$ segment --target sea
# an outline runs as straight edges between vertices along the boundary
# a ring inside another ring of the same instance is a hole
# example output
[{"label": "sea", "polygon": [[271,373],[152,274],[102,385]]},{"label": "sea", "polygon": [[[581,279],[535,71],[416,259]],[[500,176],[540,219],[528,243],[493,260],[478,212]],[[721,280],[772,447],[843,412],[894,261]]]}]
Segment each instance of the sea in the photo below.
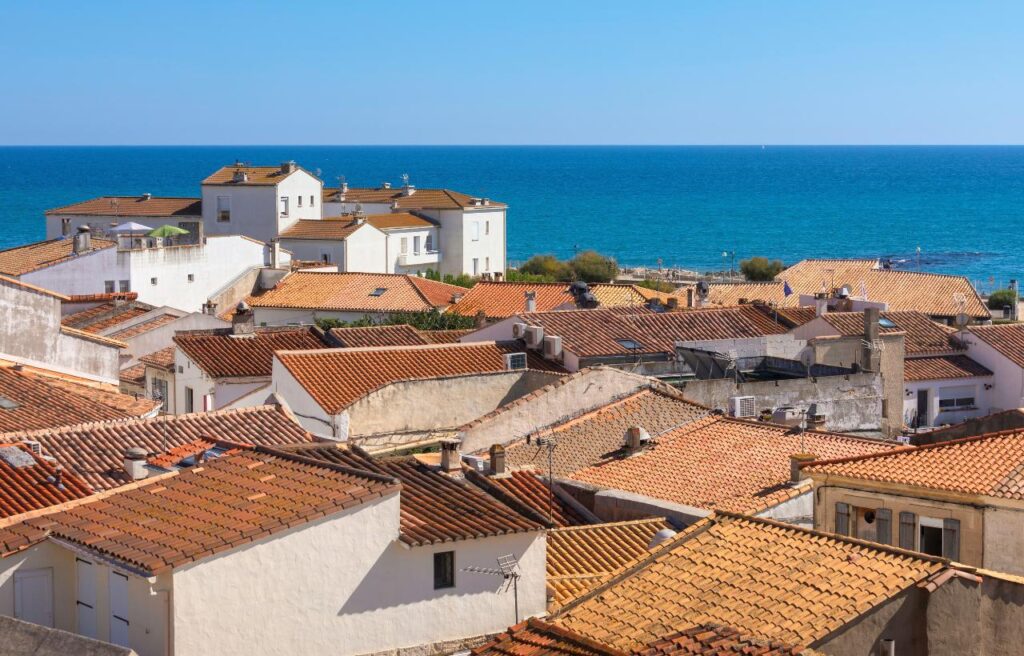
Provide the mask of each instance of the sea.
[{"label": "sea", "polygon": [[793,147],[760,145],[743,147],[553,146],[382,146],[0,147],[0,187],[4,216],[0,247],[5,248],[44,238],[44,210],[101,195],[140,195],[198,196],[200,180],[219,167],[237,161],[275,165],[291,159],[322,177],[326,185],[375,186],[386,180],[400,185],[403,173],[418,187],[444,187],[508,203],[508,257],[514,264],[540,252],[565,257],[589,248],[613,256],[624,266],[670,267],[701,271],[721,271],[750,256],[763,256],[791,263],[808,257],[887,257],[899,268],[966,275],[984,292],[1024,275],[1024,147]]}]

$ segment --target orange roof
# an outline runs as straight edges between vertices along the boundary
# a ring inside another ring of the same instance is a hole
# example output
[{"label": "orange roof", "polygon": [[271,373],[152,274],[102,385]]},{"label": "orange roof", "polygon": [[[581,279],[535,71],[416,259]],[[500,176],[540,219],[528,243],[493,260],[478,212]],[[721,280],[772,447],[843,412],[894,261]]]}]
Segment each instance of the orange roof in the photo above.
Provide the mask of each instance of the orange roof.
[{"label": "orange roof", "polygon": [[870,454],[893,449],[895,445],[877,440],[806,430],[801,435],[784,426],[734,419],[721,416],[709,416],[658,436],[652,435],[651,446],[631,456],[620,450],[615,457],[601,464],[573,473],[571,478],[604,488],[617,489],[671,502],[711,510],[722,509],[740,512],[758,512],[807,491],[790,485],[790,456],[797,453],[811,453],[823,459]]},{"label": "orange roof", "polygon": [[98,334],[108,329],[136,318],[153,310],[154,306],[136,301],[128,301],[120,304],[114,301],[103,301],[94,306],[62,317],[61,321],[62,325],[90,333]]},{"label": "orange roof", "polygon": [[381,230],[413,228],[428,228],[437,227],[436,223],[428,219],[409,212],[396,212],[387,214],[371,214],[366,216],[366,221],[375,227]]},{"label": "orange roof", "polygon": [[174,366],[176,347],[170,346],[140,357],[139,358],[140,363],[161,369],[172,370]]},{"label": "orange roof", "polygon": [[[286,171],[280,166],[256,166],[233,165],[223,167],[203,180],[201,184],[206,185],[275,185],[281,182],[294,172],[306,171],[300,167],[295,167],[294,171]],[[245,174],[245,181],[235,181],[236,172]]]},{"label": "orange roof", "polygon": [[336,241],[344,240],[365,224],[358,223],[349,219],[344,219],[340,218],[325,218],[321,220],[309,219],[300,219],[281,232],[279,236],[283,239],[327,240]]},{"label": "orange roof", "polygon": [[252,307],[274,308],[274,307],[371,313],[380,312],[417,312],[446,307],[454,294],[466,292],[464,288],[410,275],[395,274],[346,273],[295,271],[286,276],[273,288],[252,296],[247,300]]},{"label": "orange roof", "polygon": [[498,475],[485,476],[470,470],[467,474],[467,478],[492,495],[526,515],[533,517],[552,527],[561,527],[588,524],[592,521],[579,512],[576,507],[566,502],[556,491],[559,487],[556,482],[550,490],[546,479],[537,472],[528,470],[517,470]]},{"label": "orange roof", "polygon": [[[530,283],[481,281],[468,290],[460,301],[449,308],[449,312],[466,316],[475,316],[481,309],[488,319],[501,319],[525,312],[525,292],[532,291],[536,293],[536,311],[545,312],[560,309],[576,309],[574,297],[568,291],[569,283]],[[602,307],[635,306],[643,306],[646,299],[633,285],[594,284],[589,286]]]},{"label": "orange roof", "polygon": [[8,550],[25,548],[51,536],[119,562],[146,575],[155,575],[336,513],[368,501],[397,493],[401,485],[392,478],[322,462],[288,452],[258,447],[174,472],[144,484],[85,499],[71,508],[28,519],[0,530],[0,542]]},{"label": "orange roof", "polygon": [[505,632],[498,635],[491,641],[472,650],[473,656],[628,656],[627,653],[589,639],[559,626],[535,618],[531,618],[511,627]]},{"label": "orange roof", "polygon": [[420,331],[407,324],[360,327],[333,328],[328,333],[330,340],[336,345],[343,348],[378,347],[383,346],[411,346],[431,343],[421,335]]},{"label": "orange roof", "polygon": [[654,554],[565,608],[553,622],[588,638],[625,651],[636,651],[677,632],[679,628],[709,623],[730,625],[742,633],[802,646],[819,641],[915,584],[945,569],[944,560],[889,547],[804,529],[778,522],[718,512],[713,517],[697,522]]},{"label": "orange roof", "polygon": [[[790,305],[785,296],[782,282],[746,282],[744,283],[710,283],[709,290],[708,303],[712,305],[731,306],[758,301],[780,305]],[[798,300],[798,296],[794,295],[787,298]]]},{"label": "orange roof", "polygon": [[57,466],[34,454],[25,444],[0,444],[0,518],[37,510],[88,496],[93,493],[86,484],[74,474],[62,470],[58,481],[57,476]]},{"label": "orange roof", "polygon": [[124,384],[137,387],[144,387],[145,383],[145,365],[141,362],[134,365],[124,368],[119,371],[119,380]]},{"label": "orange roof", "polygon": [[[880,333],[905,332],[905,352],[907,356],[933,354],[945,354],[964,350],[964,346],[956,340],[957,331],[951,327],[937,323],[927,315],[916,311],[903,311],[899,312],[882,312],[880,318],[893,324],[893,326],[880,325],[879,329]],[[828,312],[822,317],[842,335],[847,336],[863,335],[864,331],[864,312]]]},{"label": "orange roof", "polygon": [[339,188],[323,188],[323,202],[341,202],[374,204],[397,203],[397,209],[404,210],[427,209],[504,209],[506,204],[488,200],[486,205],[474,203],[474,197],[459,192],[443,189],[416,189],[413,194],[407,195],[402,187],[382,188],[349,188],[345,194],[339,198]]},{"label": "orange roof", "polygon": [[977,362],[964,355],[947,355],[905,359],[904,365],[904,381],[938,380],[971,377],[978,377],[993,376],[992,372]]},{"label": "orange roof", "polygon": [[[52,240],[37,242],[0,251],[0,273],[15,277],[64,262],[76,256],[73,251],[73,239],[58,238]],[[91,241],[91,250],[83,254],[88,254],[116,246],[116,242],[94,237]]]},{"label": "orange roof", "polygon": [[257,327],[252,335],[244,336],[234,336],[231,328],[204,330],[178,331],[173,338],[174,344],[201,370],[212,378],[271,377],[274,351],[327,348],[328,344],[321,338],[319,329],[308,327],[281,327],[267,328]]},{"label": "orange roof", "polygon": [[905,447],[887,454],[878,454],[871,457],[845,458],[813,463],[803,468],[808,473],[869,481],[893,483],[921,488],[1016,500],[1024,500],[1024,432],[1017,430],[1009,431],[959,439],[918,447]]},{"label": "orange roof", "polygon": [[651,554],[648,547],[657,532],[670,527],[662,517],[649,519],[551,529],[547,535],[547,586],[553,592],[555,605],[561,606],[599,586],[638,560]]},{"label": "orange roof", "polygon": [[1014,323],[1012,324],[999,324],[980,326],[972,326],[969,331],[973,336],[990,346],[1000,354],[1018,366],[1024,367],[1024,323]]},{"label": "orange roof", "polygon": [[141,196],[104,196],[48,210],[45,214],[66,215],[84,215],[130,217],[201,217],[202,211],[201,198],[160,197],[140,195]]},{"label": "orange roof", "polygon": [[[475,342],[463,344],[433,344],[418,346],[377,347],[302,351],[279,351],[276,356],[290,373],[326,412],[335,414],[368,393],[385,385],[401,381],[506,371],[505,354],[527,351],[522,344],[506,342]],[[528,355],[528,367],[554,370],[551,364],[538,357]]]},{"label": "orange roof", "polygon": [[164,313],[145,321],[136,323],[126,328],[121,329],[108,335],[110,338],[122,340],[130,339],[164,326],[180,318],[178,315]]}]

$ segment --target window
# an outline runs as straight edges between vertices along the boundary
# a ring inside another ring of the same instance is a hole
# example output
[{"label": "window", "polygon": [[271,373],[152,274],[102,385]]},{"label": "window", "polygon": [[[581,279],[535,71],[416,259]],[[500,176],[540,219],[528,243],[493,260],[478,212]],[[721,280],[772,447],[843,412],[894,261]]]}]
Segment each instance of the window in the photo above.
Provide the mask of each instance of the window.
[{"label": "window", "polygon": [[429,253],[429,252],[433,252],[433,235],[428,234],[425,239],[425,251]]},{"label": "window", "polygon": [[[166,380],[158,378],[153,378],[151,385],[151,398],[155,401],[166,402],[168,399],[167,392],[168,388],[168,384]],[[165,406],[161,409],[166,413],[169,409]]]},{"label": "window", "polygon": [[400,250],[401,254],[406,254],[408,251],[408,238],[403,236],[400,240]]},{"label": "window", "polygon": [[190,413],[194,412],[194,390],[190,387],[185,387],[185,412]]},{"label": "window", "polygon": [[106,293],[114,293],[115,289],[115,280],[105,280],[104,283],[104,288]]},{"label": "window", "polygon": [[527,368],[527,357],[526,353],[510,353],[505,356],[507,370],[519,370]]},{"label": "window", "polygon": [[191,274],[187,274],[187,278],[188,282],[194,282],[195,278],[194,274],[193,274],[189,273]]},{"label": "window", "polygon": [[299,195],[301,196],[297,196],[297,207],[301,208],[303,205],[303,196]]},{"label": "window", "polygon": [[286,217],[289,215],[289,201],[288,197],[280,197],[280,205],[281,207],[280,212],[281,216]]},{"label": "window", "polygon": [[949,411],[970,409],[975,407],[975,386],[971,385],[960,386],[940,388],[939,393],[939,411]]},{"label": "window", "polygon": [[413,241],[413,250],[414,254],[420,254],[421,236],[414,236]]},{"label": "window", "polygon": [[446,551],[434,553],[434,589],[443,589],[455,587],[455,551]]},{"label": "window", "polygon": [[158,279],[157,277],[153,277],[150,279],[151,285],[153,285],[154,286],[158,284]]},{"label": "window", "polygon": [[119,292],[130,292],[130,280],[119,280]]},{"label": "window", "polygon": [[315,205],[315,197],[314,195],[310,195],[309,205],[310,207],[314,207]]},{"label": "window", "polygon": [[231,196],[217,196],[217,216],[216,218],[217,222],[229,222],[231,217]]},{"label": "window", "polygon": [[472,276],[479,276],[479,258],[472,258]]},{"label": "window", "polygon": [[490,224],[489,220],[485,222],[485,227],[484,234],[489,236],[490,232]]},{"label": "window", "polygon": [[879,319],[879,326],[883,328],[897,328],[895,323],[889,319],[883,317]]},{"label": "window", "polygon": [[331,254],[327,252],[323,252],[321,255],[321,261],[326,264],[332,263],[331,262]]},{"label": "window", "polygon": [[479,241],[480,237],[480,221],[473,221],[471,224],[471,241]]},{"label": "window", "polygon": [[919,517],[919,551],[927,554],[941,557],[943,554],[943,540],[942,521],[926,517]]},{"label": "window", "polygon": [[490,261],[489,256],[485,258],[485,264],[484,271],[489,273],[490,269]]},{"label": "window", "polygon": [[387,291],[386,288],[377,288],[372,292],[371,292],[370,296],[376,297],[380,297],[381,296]]},{"label": "window", "polygon": [[643,345],[634,340],[630,339],[616,339],[615,341],[624,348],[628,350],[639,350],[643,349]]}]

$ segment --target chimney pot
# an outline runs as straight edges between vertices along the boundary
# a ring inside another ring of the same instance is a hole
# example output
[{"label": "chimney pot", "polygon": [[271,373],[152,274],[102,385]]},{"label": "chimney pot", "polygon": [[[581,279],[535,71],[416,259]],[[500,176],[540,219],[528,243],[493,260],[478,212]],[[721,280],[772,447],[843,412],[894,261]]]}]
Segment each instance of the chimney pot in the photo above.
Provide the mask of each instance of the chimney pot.
[{"label": "chimney pot", "polygon": [[525,291],[525,311],[528,313],[532,313],[536,312],[536,291]]},{"label": "chimney pot", "polygon": [[75,254],[79,254],[89,251],[91,248],[91,230],[88,225],[82,225],[77,228],[77,233],[73,238],[72,249]]},{"label": "chimney pot", "polygon": [[287,162],[283,162],[280,167],[281,173],[288,174],[294,172],[297,168],[296,161],[292,160]]},{"label": "chimney pot", "polygon": [[493,444],[490,448],[490,473],[493,475],[498,475],[506,473],[505,447],[500,444]]},{"label": "chimney pot", "polygon": [[340,192],[343,194],[347,193],[348,189],[349,189],[348,184],[347,182],[343,182],[341,183]]},{"label": "chimney pot", "polygon": [[649,433],[643,428],[639,426],[632,426],[627,429],[626,435],[625,446],[628,452],[633,453],[639,451],[650,438]]}]

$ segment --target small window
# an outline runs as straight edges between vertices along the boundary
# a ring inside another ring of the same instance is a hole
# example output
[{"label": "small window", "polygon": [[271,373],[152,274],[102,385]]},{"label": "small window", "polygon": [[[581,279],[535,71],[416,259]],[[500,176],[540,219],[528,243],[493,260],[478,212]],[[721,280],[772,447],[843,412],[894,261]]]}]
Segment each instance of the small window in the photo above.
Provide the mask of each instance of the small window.
[{"label": "small window", "polygon": [[310,207],[314,207],[315,205],[315,197],[314,195],[310,195],[309,205]]},{"label": "small window", "polygon": [[883,328],[897,328],[895,323],[889,319],[883,317],[879,319],[879,326]]},{"label": "small window", "polygon": [[425,251],[429,253],[433,251],[433,236],[429,234],[425,238]]},{"label": "small window", "polygon": [[104,288],[106,293],[114,293],[115,289],[115,280],[108,280],[104,282]]},{"label": "small window", "polygon": [[377,297],[379,297],[383,295],[387,290],[386,288],[376,288],[372,293],[371,291],[370,296]]},{"label": "small window", "polygon": [[505,356],[507,370],[521,370],[527,368],[527,357],[526,353],[510,353]]},{"label": "small window", "polygon": [[229,222],[231,215],[231,196],[217,196],[217,222]]},{"label": "small window", "polygon": [[455,587],[455,552],[452,551],[434,553],[434,589],[443,589]]},{"label": "small window", "polygon": [[119,280],[119,292],[130,292],[130,280]]},{"label": "small window", "polygon": [[185,387],[185,412],[190,413],[194,412],[194,390],[190,387]]},{"label": "small window", "polygon": [[628,350],[639,350],[643,349],[643,345],[634,340],[630,339],[616,339],[615,341],[624,348]]},{"label": "small window", "polygon": [[191,273],[187,275],[187,278],[188,282],[194,282],[195,278],[194,274],[191,274]]},{"label": "small window", "polygon": [[400,240],[400,253],[405,254],[408,252],[408,238],[403,236]]},{"label": "small window", "polygon": [[421,236],[413,236],[413,253],[419,255],[421,252],[420,248],[421,242]]},{"label": "small window", "polygon": [[280,212],[281,216],[286,217],[289,215],[289,201],[288,197],[280,197]]},{"label": "small window", "polygon": [[942,557],[942,530],[941,526],[937,526],[927,525],[922,522],[919,528],[920,532],[919,551],[934,556]]},{"label": "small window", "polygon": [[485,222],[485,227],[484,234],[489,236],[490,232],[490,224],[489,220]]},{"label": "small window", "polygon": [[480,238],[480,221],[473,221],[471,225],[471,241],[478,241]]},{"label": "small window", "polygon": [[302,197],[301,195],[297,197],[297,207],[301,207],[300,208],[303,206],[303,195]]},{"label": "small window", "polygon": [[489,256],[485,258],[485,266],[484,271],[489,273],[490,269],[490,260]]},{"label": "small window", "polygon": [[154,286],[158,284],[158,279],[157,277],[153,277],[150,279],[151,285],[155,285]]},{"label": "small window", "polygon": [[479,258],[472,258],[472,276],[479,276]]}]

